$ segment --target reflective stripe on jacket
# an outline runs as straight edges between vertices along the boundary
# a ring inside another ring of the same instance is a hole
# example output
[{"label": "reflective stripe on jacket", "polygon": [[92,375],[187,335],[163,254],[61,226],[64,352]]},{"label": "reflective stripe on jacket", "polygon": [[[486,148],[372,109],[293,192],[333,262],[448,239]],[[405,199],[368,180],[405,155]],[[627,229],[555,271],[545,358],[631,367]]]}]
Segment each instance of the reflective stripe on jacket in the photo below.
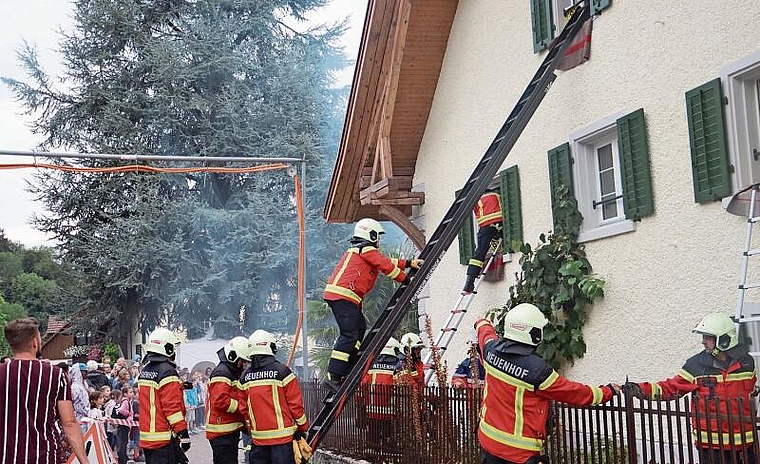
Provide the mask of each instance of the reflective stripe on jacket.
[{"label": "reflective stripe on jacket", "polygon": [[490,192],[481,196],[473,210],[479,227],[484,227],[498,222],[502,222],[502,211],[500,197],[497,193]]},{"label": "reflective stripe on jacket", "polygon": [[406,278],[406,274],[402,269],[410,266],[409,260],[390,258],[384,255],[374,246],[350,247],[342,256],[327,283],[323,296],[325,300],[347,300],[360,305],[365,295],[372,289],[378,276],[379,271],[398,282],[403,282]]},{"label": "reflective stripe on jacket", "polygon": [[394,374],[398,358],[390,355],[380,355],[363,377],[361,382],[360,397],[364,404],[367,417],[371,419],[384,420],[389,420],[393,418],[396,412],[393,397],[395,384],[394,379]]},{"label": "reflective stripe on jacket", "polygon": [[752,431],[754,424],[750,403],[757,379],[754,360],[747,352],[747,346],[739,346],[727,352],[737,357],[724,367],[716,367],[716,359],[705,350],[688,359],[681,369],[674,377],[654,383],[645,382],[639,384],[642,391],[648,398],[670,400],[693,392],[691,406],[693,411],[692,420],[696,447],[729,449],[754,442]]},{"label": "reflective stripe on jacket", "polygon": [[208,395],[206,409],[206,438],[210,440],[231,433],[235,433],[244,428],[244,417],[241,412],[239,403],[240,391],[238,379],[240,371],[235,369],[226,362],[221,361],[212,372],[208,384]]},{"label": "reflective stripe on jacket", "polygon": [[177,434],[187,428],[185,417],[186,412],[184,402],[182,385],[174,364],[165,356],[156,355],[151,353],[146,356],[146,365],[139,375],[137,384],[139,393],[140,415],[139,425],[140,433],[140,447],[147,449],[157,449],[168,445],[173,434]]},{"label": "reflective stripe on jacket", "polygon": [[252,438],[254,445],[264,446],[284,444],[292,442],[295,431],[305,432],[308,430],[308,423],[304,408],[299,384],[291,370],[272,356],[254,356],[251,367],[242,374],[240,386]]},{"label": "reflective stripe on jacket", "polygon": [[535,353],[535,347],[499,338],[490,322],[481,318],[476,323],[479,346],[483,347],[482,360],[486,371],[485,384],[478,435],[481,447],[490,454],[509,461],[522,463],[539,454],[543,447],[550,399],[581,406],[602,403],[611,400],[613,393],[609,387],[595,387],[571,381],[561,376]]}]

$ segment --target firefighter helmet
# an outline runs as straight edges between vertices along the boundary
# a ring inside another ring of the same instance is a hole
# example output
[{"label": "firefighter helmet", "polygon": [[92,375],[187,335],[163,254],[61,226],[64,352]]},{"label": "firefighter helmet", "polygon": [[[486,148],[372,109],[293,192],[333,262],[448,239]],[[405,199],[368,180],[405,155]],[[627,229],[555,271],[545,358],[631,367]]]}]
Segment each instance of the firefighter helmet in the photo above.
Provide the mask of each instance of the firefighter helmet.
[{"label": "firefighter helmet", "polygon": [[715,348],[720,351],[726,351],[738,345],[738,338],[735,324],[731,318],[726,314],[722,313],[714,313],[705,315],[693,330],[693,333],[704,335],[710,335],[715,337]]},{"label": "firefighter helmet", "polygon": [[249,338],[251,346],[250,356],[263,355],[275,355],[277,351],[276,340],[273,334],[261,329],[257,329]]},{"label": "firefighter helmet", "polygon": [[381,352],[381,355],[398,356],[401,349],[401,345],[399,341],[392,337],[388,341],[385,346]]},{"label": "firefighter helmet", "polygon": [[419,348],[421,349],[426,347],[424,343],[418,334],[410,332],[402,336],[401,340],[401,344],[405,353],[408,353],[409,348]]},{"label": "firefighter helmet", "polygon": [[543,329],[548,322],[544,315],[535,305],[527,303],[521,303],[508,311],[503,320],[505,338],[522,343],[530,345],[537,345],[543,340]]},{"label": "firefighter helmet", "polygon": [[385,233],[384,229],[378,221],[370,218],[363,218],[356,223],[353,236],[371,242],[377,242],[380,235]]},{"label": "firefighter helmet", "polygon": [[234,363],[241,359],[245,361],[250,361],[251,355],[252,345],[248,338],[240,336],[237,336],[230,340],[223,348],[225,357],[228,361]]},{"label": "firefighter helmet", "polygon": [[165,328],[157,328],[152,332],[150,333],[145,349],[146,351],[170,357],[174,356],[176,352],[176,347],[179,343],[179,339],[175,333]]}]

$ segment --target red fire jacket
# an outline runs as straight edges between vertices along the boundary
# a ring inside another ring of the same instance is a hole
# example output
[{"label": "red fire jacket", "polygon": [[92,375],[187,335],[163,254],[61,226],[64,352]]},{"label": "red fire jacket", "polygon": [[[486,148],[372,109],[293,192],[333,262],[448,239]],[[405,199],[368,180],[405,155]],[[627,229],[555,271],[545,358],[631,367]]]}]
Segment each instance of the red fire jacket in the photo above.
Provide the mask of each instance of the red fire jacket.
[{"label": "red fire jacket", "polygon": [[406,274],[402,269],[410,266],[411,261],[402,259],[391,259],[382,254],[376,247],[370,246],[350,248],[344,253],[327,283],[323,296],[324,300],[348,300],[360,306],[366,293],[370,291],[374,285],[379,271],[398,282],[403,282],[406,278]]},{"label": "red fire jacket", "polygon": [[389,420],[393,418],[396,412],[395,411],[393,399],[393,390],[395,385],[394,378],[394,374],[398,358],[390,355],[381,355],[375,361],[362,379],[361,384],[361,399],[364,403],[367,417],[371,419],[382,420]]},{"label": "red fire jacket", "polygon": [[308,423],[304,408],[299,384],[291,370],[272,356],[254,356],[251,367],[244,372],[241,378],[242,403],[247,411],[247,417],[252,437],[253,443],[258,446],[269,446],[290,443],[296,431],[305,433],[308,429]]},{"label": "red fire jacket", "polygon": [[474,208],[474,213],[479,227],[484,227],[498,222],[502,222],[502,208],[499,194],[490,192],[481,196]]},{"label": "red fire jacket", "polygon": [[541,452],[546,434],[545,430],[550,399],[577,405],[599,404],[610,400],[614,394],[610,387],[595,387],[571,381],[561,376],[535,353],[535,347],[499,338],[490,322],[483,318],[476,322],[479,345],[483,349],[482,357],[486,372],[484,396],[482,402],[481,417],[478,434],[481,447],[490,454],[509,461],[522,463]]},{"label": "red fire jacket", "polygon": [[395,379],[398,384],[405,385],[411,385],[421,390],[425,387],[424,363],[420,360],[416,360],[413,364],[413,370],[407,369],[406,360],[403,354],[402,354],[399,359],[396,369]]},{"label": "red fire jacket", "polygon": [[186,413],[183,394],[182,385],[175,366],[167,357],[151,353],[146,356],[146,365],[141,372],[138,378],[139,401],[141,413],[141,417],[139,421],[140,437],[139,447],[147,449],[158,449],[168,445],[172,437],[172,433],[176,434],[187,429],[185,418]]},{"label": "red fire jacket", "polygon": [[208,384],[208,393],[206,409],[206,439],[211,440],[220,436],[235,433],[244,428],[244,417],[239,409],[240,388],[238,380],[241,372],[228,363],[222,360],[212,372]]},{"label": "red fire jacket", "polygon": [[757,380],[754,359],[747,352],[746,347],[737,347],[736,359],[732,359],[727,367],[715,367],[715,358],[705,351],[689,358],[678,373],[672,378],[654,383],[644,382],[638,384],[644,394],[651,399],[671,399],[678,398],[688,393],[695,393],[692,397],[693,425],[695,429],[695,443],[698,447],[728,449],[741,447],[741,443],[750,444],[754,442],[752,431],[754,423],[750,407],[751,397]]}]

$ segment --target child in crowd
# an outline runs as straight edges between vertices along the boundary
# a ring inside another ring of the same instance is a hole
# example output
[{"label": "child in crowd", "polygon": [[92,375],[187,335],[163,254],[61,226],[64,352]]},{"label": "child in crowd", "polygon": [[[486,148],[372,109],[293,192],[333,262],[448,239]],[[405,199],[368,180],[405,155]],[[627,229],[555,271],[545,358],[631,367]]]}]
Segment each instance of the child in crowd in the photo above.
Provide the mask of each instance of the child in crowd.
[{"label": "child in crowd", "polygon": [[[120,390],[111,391],[109,387],[110,398],[104,407],[105,417],[113,418],[114,410],[121,401],[122,393]],[[116,438],[117,426],[111,423],[107,423],[106,430],[107,439],[111,447],[115,451],[116,449]]]},{"label": "child in crowd", "polygon": [[104,412],[103,407],[105,402],[105,398],[102,392],[98,391],[93,391],[89,393],[90,406],[90,410],[87,416],[92,419],[101,420],[104,418]]}]

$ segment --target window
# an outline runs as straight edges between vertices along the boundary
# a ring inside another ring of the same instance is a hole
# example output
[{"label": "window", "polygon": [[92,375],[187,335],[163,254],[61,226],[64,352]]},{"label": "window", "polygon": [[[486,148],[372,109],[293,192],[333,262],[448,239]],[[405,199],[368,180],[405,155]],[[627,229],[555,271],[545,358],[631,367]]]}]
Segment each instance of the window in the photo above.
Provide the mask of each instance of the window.
[{"label": "window", "polygon": [[[564,27],[567,21],[564,15],[565,10],[577,2],[577,0],[530,0],[532,25],[533,45],[535,53],[547,48],[552,39],[558,35]],[[611,0],[591,0],[590,13],[593,15],[599,14],[610,5]]]},{"label": "window", "polygon": [[725,115],[730,163],[734,168],[731,178],[733,187],[732,194],[746,187],[760,182],[760,50],[748,57],[727,66],[721,70],[721,79],[725,96],[728,102]]},{"label": "window", "polygon": [[579,241],[588,241],[635,230],[634,222],[654,213],[650,166],[643,109],[628,114],[622,113],[614,114],[596,123],[587,126],[571,134],[569,142],[548,152],[550,181],[553,206],[557,200],[553,197],[559,184],[565,184],[574,193],[579,210],[583,217]]}]

